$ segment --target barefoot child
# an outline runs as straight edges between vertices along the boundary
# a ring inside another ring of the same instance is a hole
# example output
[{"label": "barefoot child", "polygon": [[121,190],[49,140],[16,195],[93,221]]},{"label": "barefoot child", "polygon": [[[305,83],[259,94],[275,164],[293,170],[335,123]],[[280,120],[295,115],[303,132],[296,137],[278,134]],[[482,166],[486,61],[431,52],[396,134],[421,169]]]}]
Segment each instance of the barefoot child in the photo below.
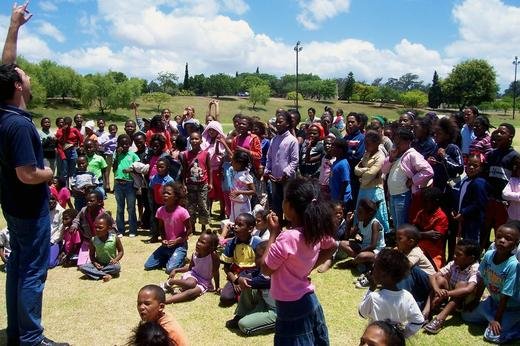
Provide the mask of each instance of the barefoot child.
[{"label": "barefoot child", "polygon": [[141,319],[142,323],[149,322],[157,322],[167,333],[170,341],[173,345],[182,346],[186,346],[188,342],[183,330],[177,321],[170,315],[164,312],[165,304],[165,294],[162,288],[156,285],[146,285],[139,290],[137,301],[137,309]]},{"label": "barefoot child", "polygon": [[[178,303],[195,299],[203,294],[207,291],[220,291],[219,257],[216,251],[218,244],[218,235],[208,230],[200,235],[195,247],[195,251],[192,255],[190,263],[182,268],[177,268],[172,270],[169,278],[162,286],[166,291],[171,291],[174,295],[166,300],[166,304]],[[180,279],[175,279],[176,273],[183,273]],[[175,292],[174,288],[179,288],[181,292]],[[215,280],[215,286],[211,281]]]},{"label": "barefoot child", "polygon": [[454,260],[450,262],[437,273],[430,277],[430,282],[433,290],[431,296],[431,310],[435,311],[442,303],[447,301],[446,306],[423,328],[429,333],[436,334],[442,329],[445,319],[458,308],[463,306],[465,300],[470,297],[475,291],[477,284],[480,250],[479,244],[471,240],[462,239],[457,243],[454,255]]},{"label": "barefoot child", "polygon": [[90,278],[97,280],[101,279],[105,282],[109,281],[115,276],[119,275],[121,268],[119,262],[124,254],[123,246],[120,240],[116,235],[114,222],[111,216],[107,213],[103,213],[96,218],[95,225],[96,236],[91,239],[89,251],[90,258],[90,262],[79,267],[81,272]]},{"label": "barefoot child", "polygon": [[[517,222],[511,221],[499,227],[495,235],[495,249],[487,251],[481,261],[479,268],[479,280],[477,286],[477,291],[474,301],[479,306],[461,315],[465,321],[471,323],[487,323],[487,327],[484,333],[484,340],[495,343],[503,343],[520,339],[520,304],[518,290],[518,261],[513,253],[520,241],[520,230]],[[480,301],[484,288],[488,289],[489,295],[485,300]]]},{"label": "barefoot child", "polygon": [[[415,334],[421,327],[424,322],[424,318],[418,306],[411,293],[405,290],[397,288],[397,283],[401,281],[407,274],[409,270],[408,260],[406,256],[397,250],[387,249],[383,249],[378,255],[375,261],[370,286],[365,296],[362,300],[359,306],[359,313],[363,318],[367,318],[371,321],[383,321],[388,320],[391,322],[401,324],[405,326],[405,337],[407,338]],[[379,284],[380,289],[376,291]]]},{"label": "barefoot child", "polygon": [[157,210],[156,215],[159,230],[162,240],[161,246],[154,251],[145,262],[144,266],[145,270],[149,270],[166,267],[166,273],[169,274],[173,269],[181,267],[184,263],[186,257],[187,247],[187,241],[192,229],[192,224],[190,221],[190,215],[186,209],[182,207],[185,195],[185,189],[183,185],[179,183],[169,182],[162,188],[162,193],[164,205]]}]

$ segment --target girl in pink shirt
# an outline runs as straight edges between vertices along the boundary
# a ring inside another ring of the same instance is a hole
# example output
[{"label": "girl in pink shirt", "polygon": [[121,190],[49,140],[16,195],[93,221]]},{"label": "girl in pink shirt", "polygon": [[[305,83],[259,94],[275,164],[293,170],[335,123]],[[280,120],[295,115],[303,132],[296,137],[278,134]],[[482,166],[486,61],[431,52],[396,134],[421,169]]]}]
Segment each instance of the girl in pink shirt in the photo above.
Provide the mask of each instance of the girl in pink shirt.
[{"label": "girl in pink shirt", "polygon": [[183,185],[177,182],[169,182],[163,186],[162,194],[164,205],[157,210],[156,215],[159,231],[161,234],[162,243],[160,247],[153,252],[144,264],[145,270],[149,270],[166,267],[166,273],[169,274],[174,269],[183,266],[186,257],[188,236],[191,234],[192,228],[190,220],[190,215],[186,209],[181,206],[185,195],[185,189]]},{"label": "girl in pink shirt", "polygon": [[314,292],[314,288],[308,277],[311,271],[333,255],[336,250],[336,243],[333,237],[335,231],[333,211],[329,203],[322,202],[319,186],[305,178],[294,178],[287,183],[283,205],[283,211],[285,218],[289,220],[292,228],[281,231],[278,217],[272,212],[268,217],[270,233],[267,250],[263,256],[261,269],[264,275],[271,275],[271,295],[276,301],[277,315],[274,344],[279,345],[295,344],[308,345],[329,345],[327,327],[321,306]]}]

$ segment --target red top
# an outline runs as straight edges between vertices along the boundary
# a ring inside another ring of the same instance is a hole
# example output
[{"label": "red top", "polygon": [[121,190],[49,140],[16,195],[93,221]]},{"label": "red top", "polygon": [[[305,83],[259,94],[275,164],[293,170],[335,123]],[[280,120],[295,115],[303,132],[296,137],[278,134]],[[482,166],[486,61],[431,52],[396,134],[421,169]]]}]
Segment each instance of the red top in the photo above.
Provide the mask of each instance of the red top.
[{"label": "red top", "polygon": [[184,151],[182,154],[182,158],[184,162],[184,166],[186,169],[185,177],[186,181],[185,180],[186,185],[190,185],[208,184],[208,166],[207,168],[208,152],[201,150],[196,154],[192,151]]},{"label": "red top", "polygon": [[65,151],[66,150],[72,147],[78,148],[82,145],[83,141],[83,137],[78,129],[74,127],[70,127],[66,130],[63,128],[58,129],[56,133],[56,137],[58,142],[57,147],[57,152],[62,160],[66,158]]},{"label": "red top", "polygon": [[260,161],[262,156],[261,147],[261,142],[258,136],[254,134],[249,134],[245,136],[237,136],[233,138],[231,149],[234,151],[236,150],[237,146],[239,146],[251,151],[252,157],[252,163],[256,170],[260,165]]},{"label": "red top", "polygon": [[153,135],[156,134],[160,134],[164,136],[166,144],[165,149],[166,150],[172,149],[171,136],[169,132],[170,131],[163,130],[165,131],[156,131],[152,129],[149,129],[146,133],[146,143],[148,147],[150,146],[150,142]]},{"label": "red top", "polygon": [[422,232],[434,230],[440,233],[442,237],[438,239],[421,239],[418,244],[421,249],[429,254],[434,261],[439,270],[444,264],[444,258],[445,236],[448,230],[448,218],[442,209],[438,208],[437,210],[430,214],[423,209],[419,211],[414,221],[414,223],[419,229]]}]

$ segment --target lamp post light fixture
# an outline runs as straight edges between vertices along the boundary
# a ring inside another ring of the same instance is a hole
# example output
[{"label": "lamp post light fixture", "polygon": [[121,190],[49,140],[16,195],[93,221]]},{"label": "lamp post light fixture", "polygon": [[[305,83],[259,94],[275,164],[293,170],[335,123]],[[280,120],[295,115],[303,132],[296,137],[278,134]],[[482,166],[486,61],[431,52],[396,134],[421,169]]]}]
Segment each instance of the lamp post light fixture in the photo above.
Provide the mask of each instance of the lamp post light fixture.
[{"label": "lamp post light fixture", "polygon": [[299,83],[298,85],[299,79],[299,72],[298,68],[299,56],[299,52],[301,52],[303,47],[301,45],[300,41],[297,41],[295,48],[294,46],[294,50],[296,53],[296,108],[298,111],[299,92]]},{"label": "lamp post light fixture", "polygon": [[517,85],[517,67],[519,63],[518,61],[518,57],[516,56],[515,55],[515,60],[513,61],[513,65],[515,66],[514,70],[514,74],[513,93],[513,121],[515,117],[516,99],[516,95],[517,89],[516,91]]}]

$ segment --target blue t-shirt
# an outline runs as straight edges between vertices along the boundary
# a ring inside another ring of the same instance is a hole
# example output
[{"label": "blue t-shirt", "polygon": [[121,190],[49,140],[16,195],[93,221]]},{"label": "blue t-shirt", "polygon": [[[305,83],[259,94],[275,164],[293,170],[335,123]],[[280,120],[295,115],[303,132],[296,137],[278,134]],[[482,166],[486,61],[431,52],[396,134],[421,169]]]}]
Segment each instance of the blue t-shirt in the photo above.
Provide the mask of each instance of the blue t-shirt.
[{"label": "blue t-shirt", "polygon": [[[347,202],[352,199],[350,181],[350,167],[346,158],[341,160],[337,161],[333,164],[329,181],[329,185],[331,194],[331,200]],[[345,191],[340,191],[343,182],[346,182],[347,184]]]},{"label": "blue t-shirt", "polygon": [[38,132],[32,121],[32,116],[25,111],[12,106],[2,105],[0,109],[0,202],[5,213],[18,218],[36,218],[49,214],[49,189],[47,183],[35,184],[24,184],[17,178],[15,167],[32,166],[44,169],[42,146]]},{"label": "blue t-shirt", "polygon": [[493,260],[496,250],[493,249],[486,252],[479,266],[479,274],[494,301],[498,303],[502,294],[511,298],[507,301],[507,307],[520,307],[519,295],[517,283],[517,271],[518,261],[514,255],[512,255],[506,260],[499,264],[495,264]]}]

